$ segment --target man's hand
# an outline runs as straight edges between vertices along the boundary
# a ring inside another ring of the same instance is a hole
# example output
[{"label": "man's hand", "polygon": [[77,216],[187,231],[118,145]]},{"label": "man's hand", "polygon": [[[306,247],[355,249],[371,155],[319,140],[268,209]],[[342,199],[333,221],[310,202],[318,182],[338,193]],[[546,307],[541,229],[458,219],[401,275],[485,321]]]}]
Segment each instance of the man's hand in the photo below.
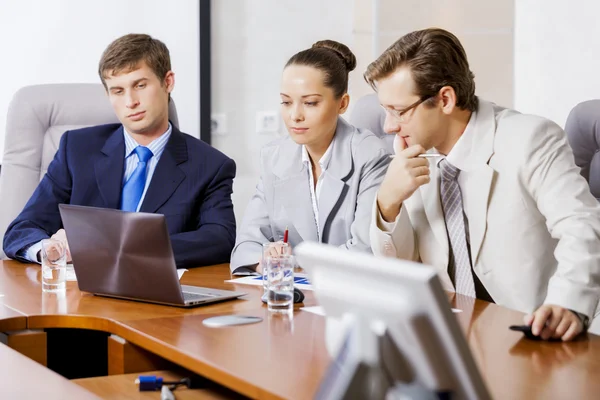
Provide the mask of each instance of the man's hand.
[{"label": "man's hand", "polygon": [[570,310],[554,305],[542,305],[532,314],[526,315],[524,319],[524,324],[532,326],[532,334],[539,336],[544,340],[552,339],[560,339],[564,341],[569,341],[573,339],[583,331],[584,327],[582,322],[578,315]]},{"label": "man's hand", "polygon": [[70,250],[67,239],[66,234],[64,229],[61,229],[58,231],[53,235],[52,235],[51,239],[59,240],[63,242],[65,246],[66,251],[67,263],[71,263],[72,262]]},{"label": "man's hand", "polygon": [[384,179],[377,195],[377,204],[384,220],[388,222],[393,222],[399,213],[403,202],[407,199],[421,186],[430,182],[430,174],[429,163],[427,159],[418,157],[420,154],[425,153],[425,149],[420,145],[414,145],[406,148],[406,142],[401,139],[395,141],[395,146],[396,154],[389,166]]}]

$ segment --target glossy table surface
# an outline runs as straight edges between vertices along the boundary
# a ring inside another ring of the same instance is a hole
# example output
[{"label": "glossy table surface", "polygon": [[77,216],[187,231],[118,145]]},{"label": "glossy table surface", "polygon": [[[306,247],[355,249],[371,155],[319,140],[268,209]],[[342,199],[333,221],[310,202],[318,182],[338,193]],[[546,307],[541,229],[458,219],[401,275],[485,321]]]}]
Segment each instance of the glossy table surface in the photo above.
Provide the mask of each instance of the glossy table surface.
[{"label": "glossy table surface", "polygon": [[1,398],[6,399],[42,399],[55,400],[74,399],[88,400],[100,398],[90,392],[80,387],[74,383],[3,344],[0,343],[0,388]]},{"label": "glossy table surface", "polygon": [[[23,264],[5,260],[0,266],[0,312],[0,326],[7,321],[26,323],[29,328],[69,327],[101,330],[112,333],[231,389],[253,398],[312,398],[330,361],[325,345],[325,318],[296,308],[292,318],[270,314],[260,300],[262,287],[224,283],[231,278],[227,264],[193,269],[183,274],[182,283],[186,284],[241,291],[249,293],[241,299],[187,309],[93,296],[79,291],[76,282],[68,282],[65,295],[41,293],[40,266]],[[455,315],[466,336],[473,355],[493,398],[528,399],[598,398],[600,379],[594,379],[600,372],[600,337],[589,335],[584,339],[569,343],[531,341],[522,338],[522,334],[507,330],[509,325],[522,323],[522,313],[477,300],[451,295],[452,306],[463,310]],[[238,314],[262,316],[263,322],[249,325],[223,328],[209,328],[201,323],[206,318],[223,314]],[[304,306],[317,305],[312,292],[307,290]]]}]

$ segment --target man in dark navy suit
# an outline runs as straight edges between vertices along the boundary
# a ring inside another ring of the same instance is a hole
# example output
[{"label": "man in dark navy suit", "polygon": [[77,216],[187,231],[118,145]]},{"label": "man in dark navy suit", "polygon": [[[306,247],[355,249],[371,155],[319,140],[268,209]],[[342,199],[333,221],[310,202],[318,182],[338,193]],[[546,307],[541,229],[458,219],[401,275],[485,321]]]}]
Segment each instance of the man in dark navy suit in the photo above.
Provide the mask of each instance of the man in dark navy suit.
[{"label": "man in dark navy suit", "polygon": [[58,208],[61,203],[165,214],[177,267],[190,267],[228,262],[235,239],[235,221],[231,197],[236,164],[222,153],[199,140],[181,132],[168,121],[168,107],[174,84],[174,74],[171,70],[169,51],[163,43],[144,34],[129,34],[116,40],[104,51],[99,66],[99,74],[115,112],[122,124],[103,125],[65,132],[61,139],[59,148],[44,177],[21,213],[9,226],[4,237],[3,248],[8,257],[25,262],[40,262],[41,240],[50,237],[60,239],[67,243]]}]

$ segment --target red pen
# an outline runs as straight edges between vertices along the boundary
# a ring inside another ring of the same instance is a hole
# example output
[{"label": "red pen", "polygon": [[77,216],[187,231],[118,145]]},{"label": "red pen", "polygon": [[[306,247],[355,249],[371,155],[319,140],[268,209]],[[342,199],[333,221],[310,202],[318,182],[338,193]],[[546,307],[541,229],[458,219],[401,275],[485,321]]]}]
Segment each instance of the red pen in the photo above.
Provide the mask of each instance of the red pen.
[{"label": "red pen", "polygon": [[288,228],[286,227],[284,234],[283,243],[288,243]]}]

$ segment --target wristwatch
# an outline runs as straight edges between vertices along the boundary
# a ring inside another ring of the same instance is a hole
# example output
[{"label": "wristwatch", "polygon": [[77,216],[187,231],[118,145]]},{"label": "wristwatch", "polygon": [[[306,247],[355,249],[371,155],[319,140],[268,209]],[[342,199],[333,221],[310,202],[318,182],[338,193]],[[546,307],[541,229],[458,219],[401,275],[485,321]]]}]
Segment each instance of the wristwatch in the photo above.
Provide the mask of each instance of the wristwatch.
[{"label": "wristwatch", "polygon": [[586,315],[582,313],[577,312],[573,310],[569,310],[572,312],[579,318],[583,325],[583,330],[586,331],[588,327],[589,321],[589,317]]}]

